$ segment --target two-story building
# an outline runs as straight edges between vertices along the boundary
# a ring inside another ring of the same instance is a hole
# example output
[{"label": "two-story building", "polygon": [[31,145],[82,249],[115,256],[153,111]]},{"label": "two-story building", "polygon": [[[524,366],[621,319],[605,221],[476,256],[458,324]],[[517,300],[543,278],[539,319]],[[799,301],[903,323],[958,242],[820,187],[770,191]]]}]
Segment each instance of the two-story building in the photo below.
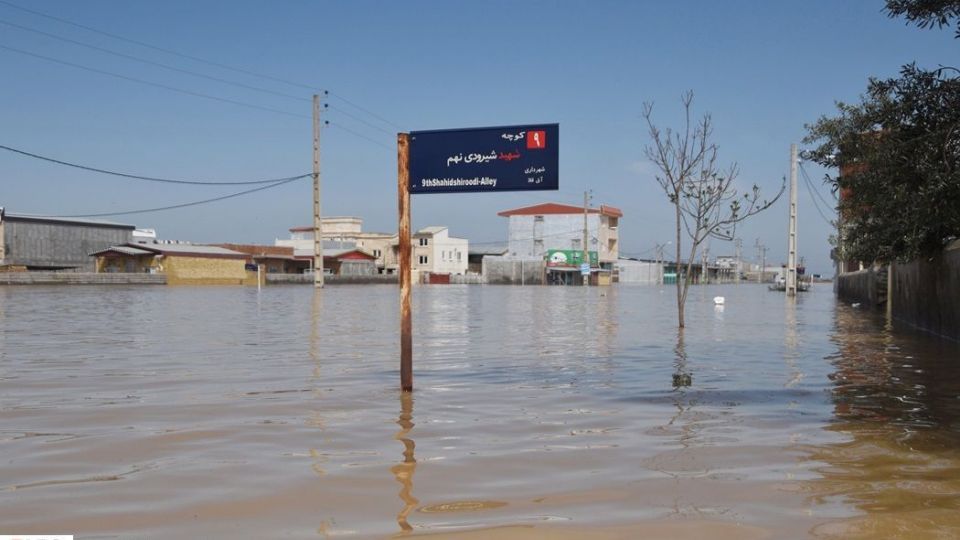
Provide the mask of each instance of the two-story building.
[{"label": "two-story building", "polygon": [[[555,203],[546,203],[502,211],[497,215],[509,218],[507,256],[522,259],[533,259],[544,260],[549,253],[580,256],[585,248],[590,256],[591,267],[598,280],[603,281],[608,277],[619,257],[619,220],[623,215],[622,211],[612,206],[602,205],[598,208],[586,208],[586,228],[587,246],[584,248],[584,207]],[[573,265],[551,264],[548,260],[547,269],[556,273],[574,271]],[[556,255],[558,261],[562,256]]]},{"label": "two-story building", "polygon": [[412,263],[411,267],[415,275],[413,277],[414,281],[419,281],[421,273],[429,273],[461,275],[467,273],[468,263],[468,240],[449,236],[448,228],[440,226],[431,226],[421,229],[412,235]]},{"label": "two-story building", "polygon": [[[321,219],[322,236],[325,246],[333,245],[339,248],[355,247],[373,255],[378,273],[395,273],[398,267],[396,246],[398,242],[396,233],[362,232],[363,219],[358,217],[326,217]],[[298,226],[290,229],[290,239],[275,239],[275,246],[291,247],[300,252],[313,250],[314,230],[313,226]]]}]

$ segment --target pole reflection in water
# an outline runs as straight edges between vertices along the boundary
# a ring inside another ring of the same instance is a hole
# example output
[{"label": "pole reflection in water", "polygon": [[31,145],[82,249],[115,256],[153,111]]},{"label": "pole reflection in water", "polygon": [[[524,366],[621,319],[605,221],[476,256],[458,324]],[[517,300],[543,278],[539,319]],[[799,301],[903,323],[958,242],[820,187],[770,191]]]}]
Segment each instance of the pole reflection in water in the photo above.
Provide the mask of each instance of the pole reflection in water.
[{"label": "pole reflection in water", "polygon": [[784,356],[784,361],[789,371],[789,378],[783,387],[788,388],[792,388],[802,381],[804,375],[798,366],[798,362],[801,358],[800,347],[800,341],[798,332],[797,311],[797,298],[787,296],[784,303],[785,307]]},{"label": "pole reflection in water", "polygon": [[409,523],[407,517],[412,510],[419,504],[419,500],[412,495],[413,485],[413,478],[416,468],[416,460],[414,455],[415,443],[408,435],[415,425],[412,420],[413,416],[413,394],[409,392],[401,392],[400,398],[401,406],[401,412],[396,423],[402,428],[393,437],[404,445],[403,462],[395,465],[390,469],[396,480],[401,486],[399,496],[404,504],[403,508],[397,515],[397,522],[401,530],[401,534],[408,534],[414,529]]}]

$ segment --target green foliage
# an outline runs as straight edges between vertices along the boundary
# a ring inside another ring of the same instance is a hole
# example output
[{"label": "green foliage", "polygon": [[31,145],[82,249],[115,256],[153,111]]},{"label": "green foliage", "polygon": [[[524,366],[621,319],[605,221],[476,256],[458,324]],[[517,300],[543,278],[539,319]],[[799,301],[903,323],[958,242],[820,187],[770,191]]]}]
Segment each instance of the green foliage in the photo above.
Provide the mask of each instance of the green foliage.
[{"label": "green foliage", "polygon": [[820,144],[807,157],[825,166],[839,168],[839,175],[827,179],[840,193],[842,258],[850,260],[873,261],[910,260],[938,253],[947,242],[960,235],[960,81],[954,68],[923,70],[912,64],[903,67],[899,78],[870,79],[866,93],[856,105],[838,103],[838,116],[820,118],[815,124],[807,126],[808,134],[804,142]]},{"label": "green foliage", "polygon": [[960,39],[960,1],[956,0],[887,0],[885,9],[890,17],[903,16],[907,21],[915,24],[921,28],[941,28],[949,25],[952,19],[956,20],[956,37]]}]

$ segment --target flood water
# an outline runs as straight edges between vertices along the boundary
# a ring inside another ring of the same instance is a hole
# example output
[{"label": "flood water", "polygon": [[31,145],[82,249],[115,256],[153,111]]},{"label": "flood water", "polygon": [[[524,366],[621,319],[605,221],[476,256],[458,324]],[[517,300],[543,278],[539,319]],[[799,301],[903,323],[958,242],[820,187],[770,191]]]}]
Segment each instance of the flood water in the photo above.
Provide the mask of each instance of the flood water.
[{"label": "flood water", "polygon": [[[393,286],[331,286],[316,294],[308,286],[254,288],[102,287],[0,287],[0,534],[74,534],[81,538],[236,537],[249,538],[380,538],[435,533],[446,538],[960,538],[960,345],[885,325],[883,318],[836,302],[829,285],[819,285],[793,302],[759,285],[694,287],[688,302],[688,328],[677,331],[673,288],[430,286],[414,289],[414,395],[398,392],[398,291]],[[723,308],[712,305],[717,294],[727,297]]]}]

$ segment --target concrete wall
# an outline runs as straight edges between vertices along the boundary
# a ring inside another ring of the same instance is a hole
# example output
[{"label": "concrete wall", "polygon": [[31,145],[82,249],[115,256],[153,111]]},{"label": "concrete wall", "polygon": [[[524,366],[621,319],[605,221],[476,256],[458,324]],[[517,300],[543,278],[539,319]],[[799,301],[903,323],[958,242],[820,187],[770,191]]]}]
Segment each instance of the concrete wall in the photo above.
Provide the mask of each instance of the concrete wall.
[{"label": "concrete wall", "polygon": [[482,273],[486,284],[504,284],[527,285],[544,284],[545,262],[541,259],[524,259],[490,256],[485,256],[482,263],[483,269]]},{"label": "concrete wall", "polygon": [[188,257],[168,255],[162,261],[163,272],[167,275],[167,283],[171,285],[243,285],[248,278],[244,259],[197,257]]},{"label": "concrete wall", "polygon": [[[328,275],[324,278],[325,284],[333,285],[342,284],[398,284],[398,276],[395,274],[390,275],[384,274],[375,274],[362,276]],[[266,274],[266,283],[269,285],[296,284],[313,284],[313,273],[309,274]]]},{"label": "concrete wall", "polygon": [[892,275],[892,316],[896,319],[930,332],[960,341],[960,242],[956,242],[954,248],[945,251],[941,256],[929,261],[914,261],[910,263],[894,265]]},{"label": "concrete wall", "polygon": [[52,272],[35,271],[31,272],[8,272],[0,273],[0,285],[48,285],[53,284],[76,285],[100,285],[123,284],[152,285],[164,285],[167,281],[166,275],[160,274],[132,273],[93,273],[71,272]]},{"label": "concrete wall", "polygon": [[88,254],[119,244],[132,241],[132,229],[79,224],[29,221],[17,221],[11,217],[0,224],[0,234],[3,238],[3,248],[0,254],[0,265],[20,265],[43,268],[75,268],[79,271],[88,272],[95,272],[95,259]]},{"label": "concrete wall", "polygon": [[642,284],[659,284],[661,273],[661,265],[652,262],[622,260],[617,262],[615,266],[618,270],[619,278],[619,283]]},{"label": "concrete wall", "polygon": [[[955,242],[953,246],[931,260],[922,260],[892,265],[890,292],[890,314],[894,319],[911,325],[920,329],[960,341],[960,242]],[[843,301],[860,303],[865,307],[887,309],[887,270],[884,266],[842,274],[836,278],[836,294]]]},{"label": "concrete wall", "polygon": [[885,281],[882,285],[879,269],[875,268],[869,268],[860,271],[845,273],[836,278],[836,294],[841,300],[852,303],[858,303],[866,307],[885,309],[886,287]]}]

